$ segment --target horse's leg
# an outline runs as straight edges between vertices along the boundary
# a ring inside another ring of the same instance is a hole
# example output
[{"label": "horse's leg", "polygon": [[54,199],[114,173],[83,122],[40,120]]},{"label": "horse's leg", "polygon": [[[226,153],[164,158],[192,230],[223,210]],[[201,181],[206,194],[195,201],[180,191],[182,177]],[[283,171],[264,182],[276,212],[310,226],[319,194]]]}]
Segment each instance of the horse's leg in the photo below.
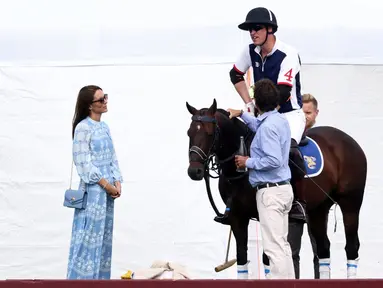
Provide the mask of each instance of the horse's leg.
[{"label": "horse's leg", "polygon": [[232,230],[236,240],[237,266],[237,279],[248,279],[248,261],[247,257],[248,243],[248,231],[249,219],[247,218],[232,214],[231,217],[231,224]]},{"label": "horse's leg", "polygon": [[268,279],[270,278],[270,261],[268,257],[263,250],[263,255],[262,260],[264,267],[265,278]]},{"label": "horse's leg", "polygon": [[289,220],[289,230],[287,238],[291,248],[294,267],[295,276],[295,280],[300,278],[300,254],[302,241],[302,237],[304,228],[304,223],[303,221],[292,218],[290,219]]},{"label": "horse's leg", "polygon": [[317,251],[319,266],[319,279],[331,279],[330,266],[330,242],[327,233],[328,216],[329,210],[333,203],[325,202],[319,207],[315,209],[308,212],[308,229],[310,229],[311,233],[315,240],[317,245]]},{"label": "horse's leg", "polygon": [[313,258],[314,275],[314,279],[319,279],[319,266],[317,254],[317,246],[315,240],[315,239],[312,234],[309,228],[308,229],[308,233],[310,240],[314,257]]},{"label": "horse's leg", "polygon": [[361,202],[356,199],[344,198],[339,199],[339,205],[342,211],[345,233],[346,242],[345,249],[347,257],[347,279],[356,278],[357,271],[359,259],[359,255],[358,253],[360,245],[358,234],[359,222],[359,214],[360,210]]}]

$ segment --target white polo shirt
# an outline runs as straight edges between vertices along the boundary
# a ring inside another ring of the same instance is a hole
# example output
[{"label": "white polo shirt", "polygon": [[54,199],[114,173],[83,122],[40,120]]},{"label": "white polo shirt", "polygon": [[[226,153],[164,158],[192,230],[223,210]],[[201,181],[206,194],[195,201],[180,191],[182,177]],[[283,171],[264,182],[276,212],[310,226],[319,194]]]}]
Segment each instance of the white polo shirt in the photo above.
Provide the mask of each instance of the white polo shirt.
[{"label": "white polo shirt", "polygon": [[300,75],[301,67],[301,63],[299,55],[295,49],[276,38],[276,42],[271,52],[262,60],[260,52],[260,47],[251,43],[244,49],[239,58],[234,65],[235,70],[240,73],[245,74],[251,66],[253,70],[254,83],[261,79],[266,78],[271,80],[276,85],[280,84],[292,86],[291,95],[287,102],[281,105],[279,112],[283,113],[302,108],[301,82]]}]

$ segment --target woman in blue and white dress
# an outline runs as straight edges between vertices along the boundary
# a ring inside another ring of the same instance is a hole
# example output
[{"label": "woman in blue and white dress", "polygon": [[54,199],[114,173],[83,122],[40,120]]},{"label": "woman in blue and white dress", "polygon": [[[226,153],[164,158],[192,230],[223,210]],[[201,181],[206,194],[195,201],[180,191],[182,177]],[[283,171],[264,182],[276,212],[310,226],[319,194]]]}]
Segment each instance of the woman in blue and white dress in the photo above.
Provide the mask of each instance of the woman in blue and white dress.
[{"label": "woman in blue and white dress", "polygon": [[121,188],[122,178],[116,154],[108,125],[101,120],[101,115],[107,111],[108,95],[98,86],[89,85],[82,88],[78,95],[72,129],[73,145],[73,158],[80,180],[80,186],[88,191],[87,205],[85,210],[75,209],[73,222],[67,275],[67,279],[110,279],[111,272],[113,227],[114,217],[114,200],[121,196]]}]

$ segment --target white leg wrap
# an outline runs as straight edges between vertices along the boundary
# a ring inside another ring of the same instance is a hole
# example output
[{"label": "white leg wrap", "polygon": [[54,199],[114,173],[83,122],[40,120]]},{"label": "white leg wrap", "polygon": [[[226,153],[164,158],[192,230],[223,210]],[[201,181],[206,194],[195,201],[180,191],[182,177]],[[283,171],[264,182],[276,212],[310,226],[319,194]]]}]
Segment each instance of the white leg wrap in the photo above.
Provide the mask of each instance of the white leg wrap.
[{"label": "white leg wrap", "polygon": [[330,258],[325,258],[327,259],[319,259],[319,269],[320,279],[331,279],[331,271],[330,262]]},{"label": "white leg wrap", "polygon": [[271,279],[270,270],[270,266],[266,265],[264,265],[265,278],[267,279]]},{"label": "white leg wrap", "polygon": [[237,265],[237,279],[248,279],[248,265],[249,261],[244,265]]},{"label": "white leg wrap", "polygon": [[357,271],[359,259],[358,257],[356,260],[348,260],[347,263],[347,278],[350,279],[355,279],[357,276]]}]

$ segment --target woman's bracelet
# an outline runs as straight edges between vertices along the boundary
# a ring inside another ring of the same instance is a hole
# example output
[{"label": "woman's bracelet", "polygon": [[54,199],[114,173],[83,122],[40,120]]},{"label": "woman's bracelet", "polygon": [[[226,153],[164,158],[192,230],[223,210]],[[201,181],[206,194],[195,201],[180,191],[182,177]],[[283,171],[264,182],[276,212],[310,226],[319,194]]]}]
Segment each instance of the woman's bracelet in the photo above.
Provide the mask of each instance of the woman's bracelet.
[{"label": "woman's bracelet", "polygon": [[106,183],[103,187],[103,189],[105,189],[109,183],[107,180]]}]

